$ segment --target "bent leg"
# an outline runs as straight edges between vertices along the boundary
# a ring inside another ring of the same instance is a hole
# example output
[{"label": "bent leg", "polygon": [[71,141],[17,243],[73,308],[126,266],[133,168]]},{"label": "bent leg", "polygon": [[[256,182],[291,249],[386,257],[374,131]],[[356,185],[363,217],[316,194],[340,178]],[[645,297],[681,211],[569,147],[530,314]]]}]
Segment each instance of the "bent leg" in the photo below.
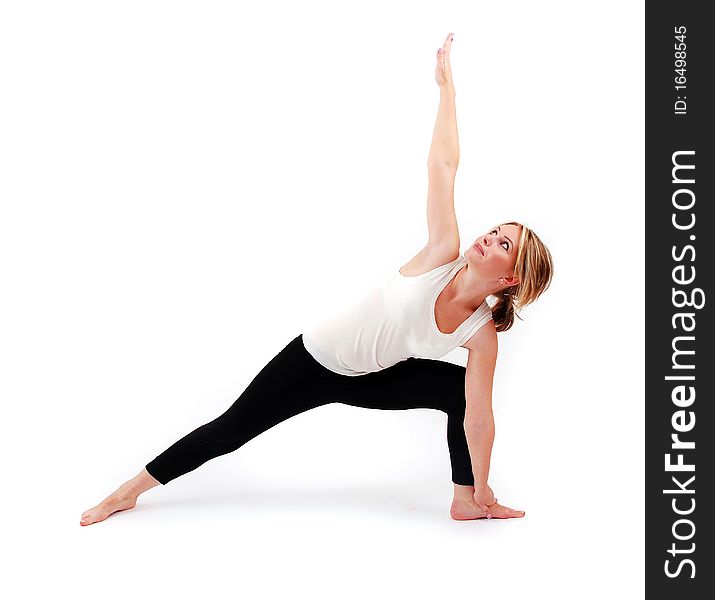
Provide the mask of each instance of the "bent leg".
[{"label": "bent leg", "polygon": [[293,416],[319,406],[332,402],[324,384],[324,375],[319,371],[323,368],[308,354],[299,335],[292,341],[263,368],[234,403],[221,415],[212,421],[199,427],[176,442],[146,465],[146,471],[162,485],[197,468],[209,460],[234,451],[263,432]]},{"label": "bent leg", "polygon": [[433,359],[409,358],[383,370],[358,377],[349,378],[350,382],[344,386],[336,400],[342,403],[360,407],[396,410],[418,408],[431,408],[447,413],[447,439],[450,457],[453,483],[466,486],[473,486],[474,482],[471,462],[463,424],[466,404],[465,387],[466,368],[447,362]]},{"label": "bent leg", "polygon": [[[448,413],[447,432],[448,445],[452,470],[452,480],[454,484],[465,486],[474,486],[474,481],[473,470],[464,427],[465,409],[466,401],[456,402]],[[464,387],[464,381],[461,386]]]}]

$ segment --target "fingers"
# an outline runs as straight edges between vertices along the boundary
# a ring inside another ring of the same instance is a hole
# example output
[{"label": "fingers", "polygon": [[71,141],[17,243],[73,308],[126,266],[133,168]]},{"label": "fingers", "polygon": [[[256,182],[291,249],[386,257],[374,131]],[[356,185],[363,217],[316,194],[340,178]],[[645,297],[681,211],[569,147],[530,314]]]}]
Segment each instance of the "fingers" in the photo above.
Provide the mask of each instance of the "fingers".
[{"label": "fingers", "polygon": [[449,56],[449,51],[450,51],[453,38],[453,33],[449,33],[442,47],[438,49],[437,53],[439,57],[444,58],[442,59],[448,60]]}]

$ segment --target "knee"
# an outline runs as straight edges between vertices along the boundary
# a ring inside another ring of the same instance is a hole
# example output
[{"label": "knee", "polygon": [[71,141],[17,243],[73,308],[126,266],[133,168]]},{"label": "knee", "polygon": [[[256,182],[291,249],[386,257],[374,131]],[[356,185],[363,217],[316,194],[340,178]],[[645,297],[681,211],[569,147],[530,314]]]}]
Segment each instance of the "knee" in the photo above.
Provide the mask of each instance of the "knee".
[{"label": "knee", "polygon": [[464,406],[460,407],[456,406],[458,407],[454,407],[447,413],[450,426],[454,427],[463,428],[464,424],[465,416],[465,411]]},{"label": "knee", "polygon": [[457,417],[461,417],[463,420],[466,409],[466,398],[464,378],[462,377],[460,381],[451,385],[447,391],[447,399],[448,413]]}]

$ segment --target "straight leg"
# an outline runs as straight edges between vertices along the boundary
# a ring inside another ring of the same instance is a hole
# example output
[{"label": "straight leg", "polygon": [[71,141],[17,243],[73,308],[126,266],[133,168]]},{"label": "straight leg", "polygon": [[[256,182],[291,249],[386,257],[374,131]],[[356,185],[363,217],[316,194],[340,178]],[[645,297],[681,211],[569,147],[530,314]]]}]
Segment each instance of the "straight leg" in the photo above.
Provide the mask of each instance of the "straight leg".
[{"label": "straight leg", "polygon": [[322,369],[306,351],[299,336],[290,343],[263,368],[234,403],[221,415],[212,421],[199,427],[176,442],[146,465],[146,471],[162,484],[166,483],[197,468],[209,460],[236,450],[260,434],[295,415],[331,402],[318,369]]},{"label": "straight leg", "polygon": [[325,375],[327,371],[308,354],[299,335],[291,342],[262,369],[240,396],[222,415],[184,436],[147,464],[137,476],[123,484],[95,507],[83,513],[80,524],[84,526],[104,520],[113,513],[133,508],[139,495],[147,490],[170,481],[197,468],[209,460],[236,450],[261,433],[294,415],[331,402],[329,381]]}]

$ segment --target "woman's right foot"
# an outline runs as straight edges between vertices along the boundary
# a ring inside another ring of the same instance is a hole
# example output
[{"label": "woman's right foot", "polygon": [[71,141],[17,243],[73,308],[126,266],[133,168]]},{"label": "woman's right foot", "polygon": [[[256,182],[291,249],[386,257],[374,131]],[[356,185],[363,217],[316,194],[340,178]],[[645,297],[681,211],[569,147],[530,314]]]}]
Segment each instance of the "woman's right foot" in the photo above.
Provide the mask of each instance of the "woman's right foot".
[{"label": "woman's right foot", "polygon": [[136,504],[136,497],[126,496],[117,496],[111,495],[99,504],[83,513],[80,523],[81,526],[86,526],[104,520],[113,513],[134,508]]},{"label": "woman's right foot", "polygon": [[[450,509],[450,516],[455,520],[472,520],[486,518],[486,516],[480,507],[473,501],[455,498]],[[525,512],[509,508],[496,503],[491,509],[492,518],[521,518],[525,516]]]}]

